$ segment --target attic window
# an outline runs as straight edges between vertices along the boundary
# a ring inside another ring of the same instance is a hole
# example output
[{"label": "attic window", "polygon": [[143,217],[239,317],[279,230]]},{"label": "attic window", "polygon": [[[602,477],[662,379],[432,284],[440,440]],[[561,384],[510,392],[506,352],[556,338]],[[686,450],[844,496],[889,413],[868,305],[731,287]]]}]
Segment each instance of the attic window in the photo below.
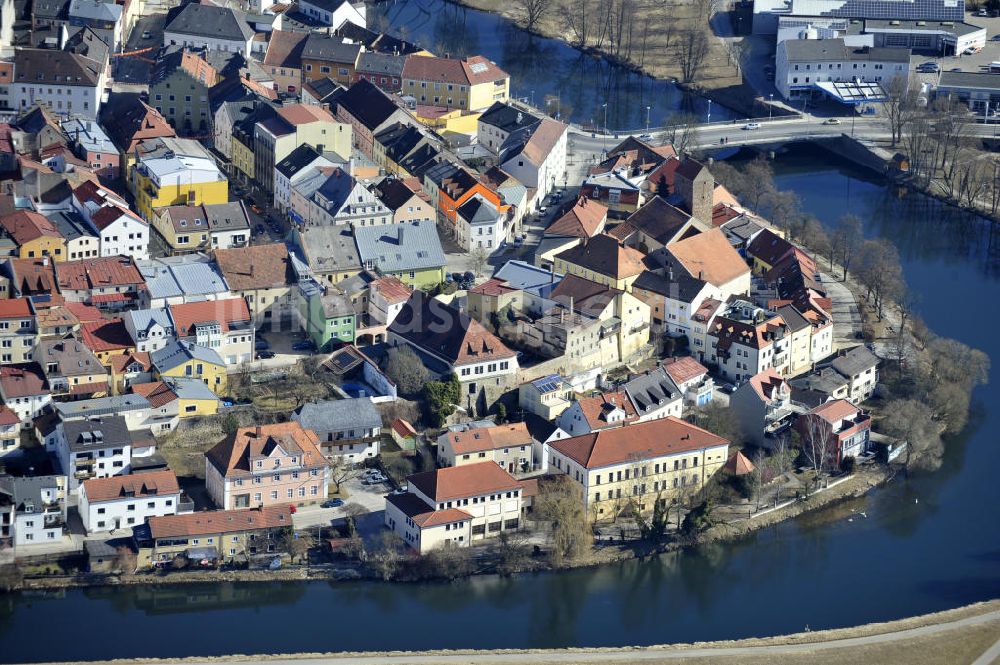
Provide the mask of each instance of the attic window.
[{"label": "attic window", "polygon": [[183,219],[181,219],[180,222],[180,226],[182,227],[186,227],[187,225],[187,220]]}]

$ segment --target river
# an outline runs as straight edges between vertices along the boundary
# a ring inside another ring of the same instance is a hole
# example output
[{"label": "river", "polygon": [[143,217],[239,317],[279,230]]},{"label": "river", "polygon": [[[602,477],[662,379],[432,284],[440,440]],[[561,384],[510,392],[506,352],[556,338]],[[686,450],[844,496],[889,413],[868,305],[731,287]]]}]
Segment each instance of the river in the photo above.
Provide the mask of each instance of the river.
[{"label": "river", "polygon": [[495,62],[511,75],[511,95],[542,107],[548,95],[560,100],[551,109],[561,111],[562,118],[600,128],[605,126],[603,103],[608,103],[606,126],[614,130],[638,129],[646,126],[647,108],[651,126],[662,126],[670,115],[679,111],[695,114],[701,119],[726,120],[735,117],[734,112],[699,96],[686,93],[671,83],[654,79],[584,54],[560,41],[527,34],[502,17],[440,0],[390,0],[369,6],[369,25],[416,43],[437,54],[459,57],[481,54]]},{"label": "river", "polygon": [[[742,638],[887,620],[949,608],[1000,596],[1000,484],[996,480],[1000,459],[995,433],[1000,427],[1000,390],[995,362],[990,384],[977,390],[968,429],[948,442],[943,468],[932,474],[900,479],[849,506],[867,513],[849,522],[847,506],[782,524],[736,543],[594,569],[503,578],[481,577],[448,584],[392,585],[368,582],[340,583],[236,584],[71,590],[54,599],[19,593],[0,597],[0,661],[77,660],[123,657],[391,649],[596,646]],[[865,220],[867,234],[889,238],[900,248],[906,279],[922,296],[917,306],[930,328],[999,356],[998,262],[989,260],[982,243],[983,223],[917,193],[897,199],[879,179],[806,145],[778,155],[775,165],[778,186],[798,192],[806,209],[832,225],[848,209]]]}]

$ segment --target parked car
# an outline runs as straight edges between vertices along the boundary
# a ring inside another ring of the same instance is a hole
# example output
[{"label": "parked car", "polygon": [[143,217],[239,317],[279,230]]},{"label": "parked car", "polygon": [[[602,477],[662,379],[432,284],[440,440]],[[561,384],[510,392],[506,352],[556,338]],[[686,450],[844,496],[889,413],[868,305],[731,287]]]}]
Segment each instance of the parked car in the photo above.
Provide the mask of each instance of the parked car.
[{"label": "parked car", "polygon": [[224,400],[220,400],[220,403],[223,408],[231,408],[234,406],[234,402],[232,400],[226,399],[222,399]]},{"label": "parked car", "polygon": [[990,41],[1000,41],[1000,34],[998,34],[991,37]]},{"label": "parked car", "polygon": [[321,505],[322,508],[335,508],[344,505],[344,500],[339,498],[335,498],[324,502]]},{"label": "parked car", "polygon": [[141,35],[142,39],[147,40],[152,38],[152,33],[148,30],[144,30]]},{"label": "parked car", "polygon": [[719,387],[721,391],[727,394],[731,394],[736,391],[736,386],[730,383],[720,383]]},{"label": "parked car", "polygon": [[293,342],[291,349],[297,351],[315,351],[315,345],[313,341],[309,339]]},{"label": "parked car", "polygon": [[748,122],[750,123],[746,123],[743,127],[744,130],[756,130],[760,128],[760,124],[756,122]]},{"label": "parked car", "polygon": [[651,141],[653,139],[652,135],[648,133],[644,133],[639,136],[638,139],[645,142]]},{"label": "parked car", "polygon": [[940,65],[936,62],[932,61],[928,61],[920,64],[916,69],[920,72],[926,72],[935,73],[940,71]]},{"label": "parked car", "polygon": [[256,359],[259,360],[270,359],[275,357],[275,353],[272,351],[266,350],[256,352]]},{"label": "parked car", "polygon": [[523,244],[523,240],[522,237],[518,236],[513,241],[513,246],[515,247],[519,247]]}]

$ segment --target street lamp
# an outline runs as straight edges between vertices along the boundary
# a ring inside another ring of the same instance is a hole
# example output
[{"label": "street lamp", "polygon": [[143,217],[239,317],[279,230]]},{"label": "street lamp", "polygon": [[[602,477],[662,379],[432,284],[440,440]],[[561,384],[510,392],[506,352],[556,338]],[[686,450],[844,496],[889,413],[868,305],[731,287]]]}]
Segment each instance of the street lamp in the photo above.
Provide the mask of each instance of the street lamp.
[{"label": "street lamp", "polygon": [[769,103],[768,107],[769,111],[769,122],[772,118],[772,109],[773,97],[773,93],[769,93]]},{"label": "street lamp", "polygon": [[608,105],[606,101],[602,106],[604,111],[604,130],[602,140],[602,144],[603,152],[606,153],[607,149],[608,122],[607,117],[607,109]]},{"label": "street lamp", "polygon": [[647,113],[646,122],[646,130],[647,134],[649,132],[650,124],[650,112],[651,106],[647,104],[646,109]]},{"label": "street lamp", "polygon": [[708,99],[707,123],[711,123],[711,110],[712,100]]},{"label": "street lamp", "polygon": [[530,104],[533,110],[534,108],[534,90],[531,90],[530,93]]}]

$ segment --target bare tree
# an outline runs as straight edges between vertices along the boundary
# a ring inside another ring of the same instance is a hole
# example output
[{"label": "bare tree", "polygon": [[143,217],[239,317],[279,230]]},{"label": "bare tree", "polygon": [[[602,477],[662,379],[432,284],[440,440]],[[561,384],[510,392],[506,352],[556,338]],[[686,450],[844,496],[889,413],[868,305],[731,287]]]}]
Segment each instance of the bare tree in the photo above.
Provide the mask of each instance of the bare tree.
[{"label": "bare tree", "polygon": [[755,213],[760,211],[762,201],[771,193],[775,191],[774,174],[772,167],[764,156],[759,156],[744,167],[742,180],[744,187],[743,193],[747,204]]},{"label": "bare tree", "polygon": [[511,0],[514,8],[521,15],[525,30],[529,32],[534,32],[538,23],[543,17],[549,13],[553,6],[553,0]]},{"label": "bare tree", "polygon": [[301,562],[302,558],[306,556],[308,552],[315,544],[315,540],[311,533],[306,531],[300,532],[295,532],[290,528],[282,535],[281,545],[282,549],[289,555],[293,563],[297,561]]},{"label": "bare tree", "polygon": [[927,405],[915,400],[894,400],[886,404],[881,426],[885,433],[906,444],[904,463],[908,469],[911,465],[933,468],[940,464],[943,453],[943,446],[938,425],[934,420],[931,408]]},{"label": "bare tree", "polygon": [[856,276],[868,291],[867,298],[872,300],[879,319],[883,318],[885,303],[901,294],[904,284],[901,265],[898,253],[894,245],[885,239],[865,240],[859,254]]},{"label": "bare tree", "polygon": [[342,455],[334,455],[330,463],[330,480],[335,484],[335,491],[339,493],[341,488],[342,483],[359,476],[360,470],[351,463],[347,461]]},{"label": "bare tree", "polygon": [[902,140],[905,129],[921,110],[917,103],[918,89],[908,85],[904,77],[894,77],[890,82],[887,99],[883,104],[883,114],[890,129],[892,147]]},{"label": "bare tree", "polygon": [[387,531],[382,533],[379,549],[372,554],[369,559],[373,567],[385,581],[392,579],[398,569],[402,557],[401,550],[405,545],[400,537],[394,533]]},{"label": "bare tree", "polygon": [[815,472],[817,477],[832,465],[834,449],[831,444],[832,426],[827,420],[816,415],[806,415],[801,418],[802,423],[801,434],[802,452],[809,464]]},{"label": "bare tree", "polygon": [[849,213],[841,217],[831,239],[834,254],[838,256],[843,269],[843,279],[847,278],[849,269],[864,240],[862,221],[855,215]]},{"label": "bare tree", "polygon": [[470,253],[470,259],[472,268],[476,275],[482,275],[488,264],[489,258],[489,254],[486,249],[480,246],[476,246]]},{"label": "bare tree", "polygon": [[405,395],[414,395],[420,392],[429,377],[429,372],[421,360],[409,345],[404,345],[391,348],[387,352],[384,370],[391,379],[395,381],[400,392]]},{"label": "bare tree", "polygon": [[681,81],[685,83],[692,83],[701,75],[709,50],[709,43],[705,28],[699,26],[684,29],[679,33],[677,43],[675,47],[675,53],[681,73]]},{"label": "bare tree", "polygon": [[699,121],[697,117],[689,113],[677,113],[670,116],[667,120],[667,137],[678,155],[683,155],[692,147],[691,144],[694,137],[694,130]]},{"label": "bare tree", "polygon": [[525,569],[531,558],[531,552],[527,536],[523,531],[502,531],[498,537],[493,548],[497,561],[497,569],[500,574],[505,575],[516,573]]},{"label": "bare tree", "polygon": [[752,461],[754,466],[753,470],[748,475],[748,484],[750,491],[751,499],[754,503],[754,512],[759,511],[764,487],[767,481],[765,475],[767,461],[762,450],[758,448],[754,454]]},{"label": "bare tree", "polygon": [[564,561],[578,558],[590,550],[592,543],[592,536],[588,527],[581,487],[564,474],[540,483],[539,490],[534,511],[538,520],[551,522],[553,544],[551,554],[553,565],[561,565]]},{"label": "bare tree", "polygon": [[116,548],[117,558],[117,565],[120,572],[123,576],[131,576],[137,571],[138,565],[138,558],[136,552],[130,547],[126,545]]}]

